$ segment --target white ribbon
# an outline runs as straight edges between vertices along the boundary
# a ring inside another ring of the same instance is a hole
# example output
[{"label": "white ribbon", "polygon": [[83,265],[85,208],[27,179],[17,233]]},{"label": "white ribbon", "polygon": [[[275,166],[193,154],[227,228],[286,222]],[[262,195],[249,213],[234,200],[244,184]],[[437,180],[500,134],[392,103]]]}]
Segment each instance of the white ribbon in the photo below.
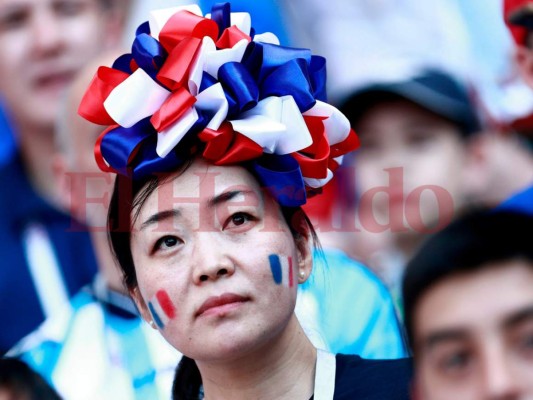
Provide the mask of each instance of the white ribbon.
[{"label": "white ribbon", "polygon": [[104,107],[113,120],[123,127],[129,128],[142,119],[152,115],[159,109],[171,93],[167,90],[158,84],[143,70],[139,68],[125,80],[112,90],[110,94],[104,102]]},{"label": "white ribbon", "polygon": [[199,118],[197,112],[193,106],[189,110],[184,113],[182,117],[165,130],[158,133],[156,151],[158,155],[162,158],[169,154],[172,150],[180,141]]},{"label": "white ribbon", "polygon": [[[244,54],[249,42],[245,39],[242,39],[233,46],[232,48],[216,50],[216,47],[213,41],[211,40],[212,45],[206,46],[205,50],[206,52],[203,70],[218,79],[218,69],[224,64],[228,62],[241,62]],[[204,50],[203,45],[201,50]]]},{"label": "white ribbon", "polygon": [[215,130],[217,130],[225,119],[226,119],[229,107],[221,84],[217,83],[201,92],[197,97],[197,102],[195,103],[195,107],[200,110],[205,111],[213,116],[206,127]]},{"label": "white ribbon", "polygon": [[278,38],[274,33],[270,32],[266,32],[261,34],[256,34],[253,39],[254,42],[267,43],[276,45],[280,45],[280,42]]},{"label": "white ribbon", "polygon": [[326,178],[317,179],[315,178],[309,178],[303,177],[305,184],[313,188],[319,188],[323,186],[329,182],[333,177],[333,172],[329,169],[327,169],[327,174]]},{"label": "white ribbon", "polygon": [[261,146],[266,153],[277,154],[287,154],[301,150],[312,144],[312,138],[303,118],[292,96],[277,97],[273,96],[262,100],[252,109],[241,114],[238,119],[229,121],[232,125],[234,130],[246,136]]},{"label": "white ribbon", "polygon": [[309,110],[302,115],[309,116],[313,116],[328,117],[323,121],[325,128],[326,136],[330,146],[341,142],[347,138],[351,129],[349,120],[336,108],[331,105],[318,100],[317,100],[315,105]]}]

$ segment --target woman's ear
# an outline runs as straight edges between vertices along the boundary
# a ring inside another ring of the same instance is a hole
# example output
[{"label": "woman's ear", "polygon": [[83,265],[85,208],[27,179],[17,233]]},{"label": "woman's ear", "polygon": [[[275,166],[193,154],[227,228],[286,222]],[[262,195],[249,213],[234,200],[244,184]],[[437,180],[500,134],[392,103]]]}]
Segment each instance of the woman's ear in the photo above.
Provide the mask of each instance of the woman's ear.
[{"label": "woman's ear", "polygon": [[304,283],[308,279],[312,271],[313,263],[313,253],[312,249],[313,241],[313,236],[309,225],[304,213],[302,212],[297,212],[293,218],[293,228],[297,233],[297,237],[295,237],[295,241],[298,258],[298,283]]},{"label": "woman's ear", "polygon": [[152,316],[144,299],[138,287],[129,290],[130,295],[132,298],[143,319],[155,329],[155,325]]}]

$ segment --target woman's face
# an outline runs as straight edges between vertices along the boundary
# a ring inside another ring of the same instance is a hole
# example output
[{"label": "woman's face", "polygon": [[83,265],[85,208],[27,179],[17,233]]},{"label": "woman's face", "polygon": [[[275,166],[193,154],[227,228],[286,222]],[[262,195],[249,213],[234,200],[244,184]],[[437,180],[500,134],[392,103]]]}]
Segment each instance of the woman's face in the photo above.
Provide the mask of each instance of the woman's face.
[{"label": "woman's face", "polygon": [[154,321],[167,341],[187,356],[200,361],[220,360],[236,358],[257,349],[278,337],[293,317],[299,271],[303,269],[308,277],[311,268],[310,253],[305,239],[298,247],[277,205],[270,197],[265,195],[253,176],[240,166],[218,167],[197,159],[184,173],[162,184],[147,198],[132,226],[131,247],[138,283],[133,295],[145,319]]}]

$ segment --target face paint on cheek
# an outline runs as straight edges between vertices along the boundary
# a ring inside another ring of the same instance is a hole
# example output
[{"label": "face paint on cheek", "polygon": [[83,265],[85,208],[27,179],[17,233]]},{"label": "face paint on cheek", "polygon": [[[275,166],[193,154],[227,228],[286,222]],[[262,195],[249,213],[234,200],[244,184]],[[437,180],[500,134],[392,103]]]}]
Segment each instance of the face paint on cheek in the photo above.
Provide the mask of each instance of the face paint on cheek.
[{"label": "face paint on cheek", "polygon": [[279,285],[284,285],[292,288],[294,284],[293,279],[294,279],[293,274],[292,258],[290,257],[281,256],[274,254],[269,256],[269,261],[272,274],[275,283]]},{"label": "face paint on cheek", "polygon": [[159,329],[164,329],[168,322],[176,316],[176,310],[169,296],[165,290],[159,290],[151,299],[148,303],[148,306],[153,318]]}]

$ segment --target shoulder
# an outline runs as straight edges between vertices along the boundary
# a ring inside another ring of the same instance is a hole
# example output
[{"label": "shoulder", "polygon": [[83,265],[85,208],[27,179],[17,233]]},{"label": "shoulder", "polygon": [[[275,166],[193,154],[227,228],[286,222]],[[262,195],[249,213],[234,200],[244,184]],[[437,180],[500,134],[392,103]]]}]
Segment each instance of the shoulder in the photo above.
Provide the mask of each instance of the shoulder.
[{"label": "shoulder", "polygon": [[410,359],[380,360],[369,360],[356,356],[339,354],[336,356],[337,366],[335,384],[335,399],[373,399],[406,400],[410,398],[410,383],[412,375],[412,363]]},{"label": "shoulder", "polygon": [[[101,314],[101,308],[87,290],[81,290],[72,298],[70,302],[52,316],[44,321],[38,328],[18,342],[9,352],[8,355],[13,356],[22,356],[27,362],[29,358],[35,357],[40,359],[44,362],[46,358],[56,359],[64,344],[69,340],[69,336],[72,332],[73,325],[85,319],[87,315],[94,315],[94,312]],[[94,325],[94,318],[90,318],[93,325]]]}]

